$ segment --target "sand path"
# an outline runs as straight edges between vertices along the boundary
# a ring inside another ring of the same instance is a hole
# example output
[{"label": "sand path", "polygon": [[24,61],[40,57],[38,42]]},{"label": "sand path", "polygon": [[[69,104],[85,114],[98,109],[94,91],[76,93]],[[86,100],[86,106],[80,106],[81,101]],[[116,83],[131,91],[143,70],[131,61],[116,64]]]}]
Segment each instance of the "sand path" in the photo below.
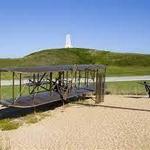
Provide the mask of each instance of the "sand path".
[{"label": "sand path", "polygon": [[[39,122],[38,123],[26,126],[23,126],[16,130],[4,132],[0,132],[0,135],[8,138],[12,150],[76,150],[93,150],[97,149],[112,150],[116,149],[125,150],[135,150],[139,149],[148,150],[150,149],[150,99],[146,98],[136,98],[124,96],[106,96],[104,103],[96,106],[87,104],[74,104],[68,107],[63,108],[58,108],[52,111],[50,116]],[[90,101],[89,103],[94,103]]]}]

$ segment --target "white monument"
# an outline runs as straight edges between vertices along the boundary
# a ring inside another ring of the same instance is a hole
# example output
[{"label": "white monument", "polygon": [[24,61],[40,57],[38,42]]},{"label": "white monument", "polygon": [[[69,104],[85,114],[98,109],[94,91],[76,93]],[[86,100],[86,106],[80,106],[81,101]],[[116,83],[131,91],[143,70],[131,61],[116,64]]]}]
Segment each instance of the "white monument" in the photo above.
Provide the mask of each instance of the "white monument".
[{"label": "white monument", "polygon": [[73,46],[72,45],[71,36],[72,35],[68,34],[66,36],[66,41],[65,48],[72,48]]}]

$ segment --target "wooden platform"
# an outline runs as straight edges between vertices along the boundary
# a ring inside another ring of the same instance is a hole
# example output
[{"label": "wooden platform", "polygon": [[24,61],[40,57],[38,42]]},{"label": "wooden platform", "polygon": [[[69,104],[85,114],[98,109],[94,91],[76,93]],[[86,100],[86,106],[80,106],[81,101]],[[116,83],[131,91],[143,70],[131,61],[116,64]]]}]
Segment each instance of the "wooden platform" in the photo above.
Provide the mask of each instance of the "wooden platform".
[{"label": "wooden platform", "polygon": [[[51,103],[58,101],[61,101],[60,95],[56,92],[51,92],[53,93],[47,92],[43,92],[41,93],[35,94],[34,96],[32,95],[19,97],[15,102],[14,104],[12,100],[1,100],[0,103],[5,106],[9,107],[24,108],[28,108],[35,107]],[[95,89],[91,87],[89,88],[81,88],[72,90],[72,92],[68,95],[68,99],[75,97],[77,97],[82,96],[86,94],[90,94],[94,93]]]}]

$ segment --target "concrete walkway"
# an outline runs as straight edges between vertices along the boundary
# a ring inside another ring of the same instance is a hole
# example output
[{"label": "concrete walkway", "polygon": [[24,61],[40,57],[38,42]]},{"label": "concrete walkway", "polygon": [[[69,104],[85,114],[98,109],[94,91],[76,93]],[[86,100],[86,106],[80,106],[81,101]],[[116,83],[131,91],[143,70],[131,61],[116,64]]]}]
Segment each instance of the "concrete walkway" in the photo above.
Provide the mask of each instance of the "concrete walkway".
[{"label": "concrete walkway", "polygon": [[113,82],[126,81],[143,81],[150,80],[150,76],[124,76],[120,77],[106,77],[106,82]]},{"label": "concrete walkway", "polygon": [[[106,77],[106,82],[113,82],[128,81],[143,81],[150,80],[150,76],[123,76],[119,77]],[[7,86],[12,85],[12,80],[2,80],[1,83],[2,86]],[[22,80],[22,84],[28,83],[28,80],[26,79],[24,80]],[[15,85],[19,85],[19,80],[15,80]],[[81,82],[84,82],[84,79],[81,79]]]}]

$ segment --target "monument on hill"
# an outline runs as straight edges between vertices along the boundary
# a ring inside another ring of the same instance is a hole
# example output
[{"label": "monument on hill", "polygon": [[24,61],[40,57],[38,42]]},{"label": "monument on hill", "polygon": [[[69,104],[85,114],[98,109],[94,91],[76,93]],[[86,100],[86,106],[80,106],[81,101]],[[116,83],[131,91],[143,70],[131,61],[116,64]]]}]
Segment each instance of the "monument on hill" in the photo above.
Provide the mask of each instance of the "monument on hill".
[{"label": "monument on hill", "polygon": [[65,48],[72,48],[73,46],[72,45],[71,36],[72,35],[68,34],[67,33],[66,38]]}]

